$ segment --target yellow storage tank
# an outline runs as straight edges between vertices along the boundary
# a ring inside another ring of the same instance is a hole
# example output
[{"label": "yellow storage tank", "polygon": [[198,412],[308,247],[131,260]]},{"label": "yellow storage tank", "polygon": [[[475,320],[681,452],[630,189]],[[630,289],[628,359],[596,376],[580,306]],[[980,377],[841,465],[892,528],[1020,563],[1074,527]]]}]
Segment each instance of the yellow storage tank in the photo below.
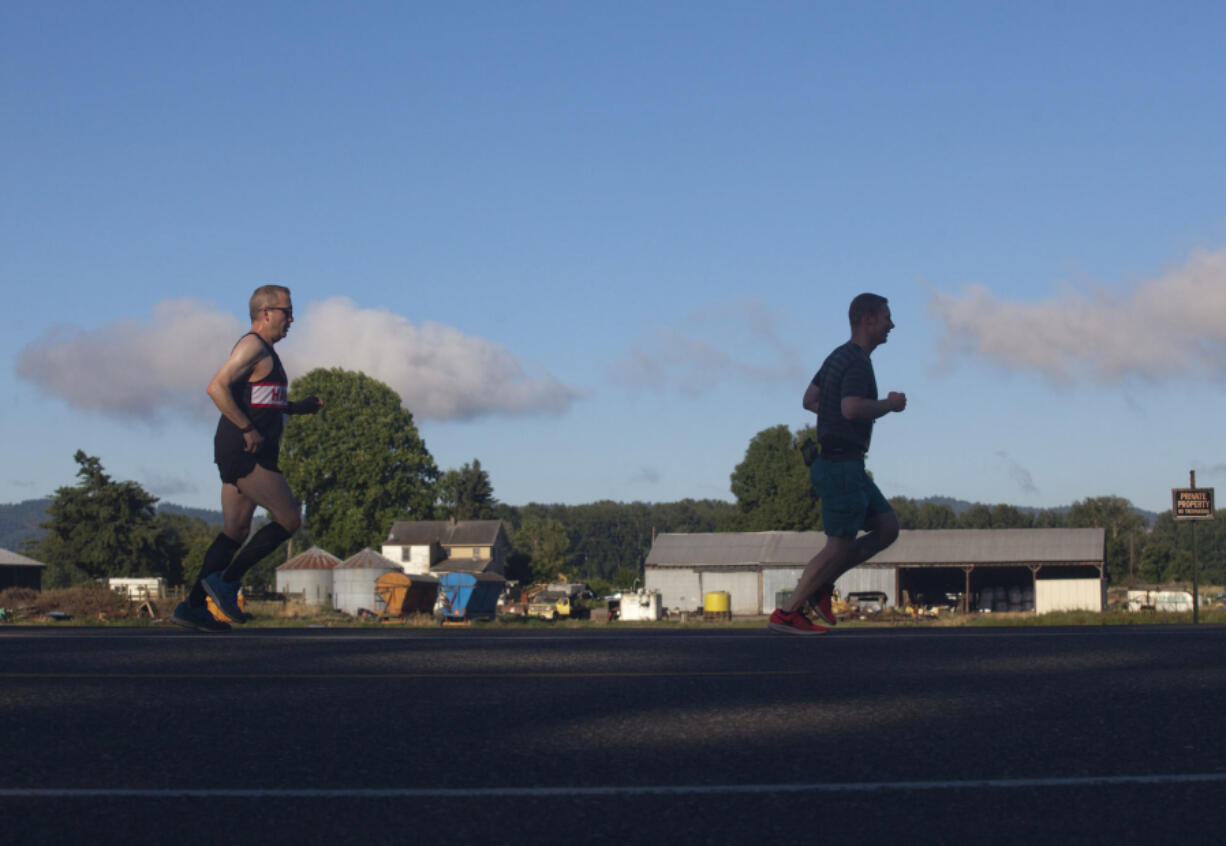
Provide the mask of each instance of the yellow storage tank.
[{"label": "yellow storage tank", "polygon": [[731,594],[727,591],[712,591],[704,594],[704,611],[703,616],[704,620],[731,620]]}]

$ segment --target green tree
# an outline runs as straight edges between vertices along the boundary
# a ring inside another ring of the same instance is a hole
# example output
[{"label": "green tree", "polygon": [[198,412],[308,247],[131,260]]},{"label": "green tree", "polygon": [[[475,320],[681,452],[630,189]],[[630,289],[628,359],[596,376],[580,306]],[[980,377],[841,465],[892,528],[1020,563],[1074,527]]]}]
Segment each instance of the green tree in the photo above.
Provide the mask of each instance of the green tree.
[{"label": "green tree", "polygon": [[[1105,543],[1106,568],[1110,582],[1118,584],[1127,582],[1129,571],[1129,536],[1144,533],[1145,521],[1136,511],[1129,500],[1116,496],[1101,496],[1075,502],[1071,505],[1067,514],[1067,526],[1073,528],[1102,528],[1106,530]],[[1189,543],[1181,546],[1190,552],[1191,547]]]},{"label": "green tree", "polygon": [[1045,509],[1034,515],[1033,524],[1033,528],[1065,528],[1068,524],[1064,513],[1056,509]]},{"label": "green tree", "polygon": [[998,504],[991,507],[990,517],[992,528],[1031,528],[1033,524],[1033,516],[1013,506],[1006,504]]},{"label": "green tree", "polygon": [[899,522],[900,529],[907,530],[917,529],[918,508],[914,500],[903,496],[896,496],[889,499],[889,503],[894,510]]},{"label": "green tree", "polygon": [[966,510],[958,519],[958,527],[968,529],[984,529],[991,528],[991,510],[988,506],[981,504],[975,504]]},{"label": "green tree", "polygon": [[471,464],[466,463],[459,469],[448,470],[439,480],[437,486],[438,500],[444,512],[458,520],[484,520],[493,519],[498,503],[493,494],[493,487],[488,474],[482,467],[480,461],[475,458]]},{"label": "green tree", "polygon": [[800,446],[806,436],[813,436],[813,427],[807,427],[794,434],[787,426],[782,424],[761,431],[751,439],[744,458],[731,475],[731,490],[736,499],[736,511],[722,528],[737,531],[790,530],[813,530],[821,528],[820,505],[812,489],[808,469],[801,455]]},{"label": "green tree", "polygon": [[218,533],[219,527],[208,523],[203,519],[175,513],[159,512],[155,520],[167,534],[175,538],[176,557],[178,562],[176,583],[194,584],[203,563],[204,554]]},{"label": "green tree", "polygon": [[48,533],[35,548],[37,558],[49,565],[48,586],[58,586],[112,576],[160,576],[177,583],[184,549],[177,533],[156,518],[155,505],[157,500],[134,481],[114,482],[104,471],[100,459],[78,450],[74,456],[78,469],[79,485],[60,487],[47,511],[50,520],[40,525]]},{"label": "green tree", "polygon": [[915,528],[927,530],[942,529],[950,529],[958,527],[958,518],[952,507],[948,504],[925,501],[920,503],[916,510],[915,521]]},{"label": "green tree", "polygon": [[313,370],[291,384],[291,398],[300,399],[315,394],[325,403],[318,414],[291,417],[283,441],[280,464],[291,487],[305,507],[304,527],[312,541],[342,559],[383,540],[395,519],[429,519],[432,515],[438,469],[419,434],[409,411],[401,407],[399,396],[388,386],[363,374],[335,368]]},{"label": "green tree", "polygon": [[514,533],[513,542],[516,551],[527,557],[527,573],[516,573],[519,579],[536,583],[552,581],[564,572],[570,560],[570,541],[565,528],[560,521],[548,517],[528,516]]}]

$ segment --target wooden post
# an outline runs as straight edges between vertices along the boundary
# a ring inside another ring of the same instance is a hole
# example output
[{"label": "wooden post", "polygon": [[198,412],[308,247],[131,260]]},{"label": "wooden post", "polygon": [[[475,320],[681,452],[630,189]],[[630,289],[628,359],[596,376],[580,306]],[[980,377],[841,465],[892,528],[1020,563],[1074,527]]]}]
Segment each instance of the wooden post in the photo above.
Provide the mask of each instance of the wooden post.
[{"label": "wooden post", "polygon": [[[1192,521],[1193,572],[1193,620],[1194,624],[1199,624],[1198,560],[1196,538],[1196,521]],[[1195,471],[1190,469],[1190,487],[1195,489]]]}]

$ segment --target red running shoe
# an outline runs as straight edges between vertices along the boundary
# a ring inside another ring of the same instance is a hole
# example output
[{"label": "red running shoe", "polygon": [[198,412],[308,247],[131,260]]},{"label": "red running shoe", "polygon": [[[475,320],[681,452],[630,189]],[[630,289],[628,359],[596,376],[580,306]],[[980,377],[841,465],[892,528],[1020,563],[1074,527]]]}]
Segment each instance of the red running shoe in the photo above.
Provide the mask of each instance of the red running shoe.
[{"label": "red running shoe", "polygon": [[813,601],[808,604],[808,608],[812,610],[814,615],[818,617],[819,624],[833,627],[837,625],[837,618],[832,607],[833,584],[826,584],[821,587]]},{"label": "red running shoe", "polygon": [[799,635],[813,635],[826,633],[827,629],[810,622],[801,612],[788,613],[777,608],[771,615],[768,625],[768,629],[774,632]]}]

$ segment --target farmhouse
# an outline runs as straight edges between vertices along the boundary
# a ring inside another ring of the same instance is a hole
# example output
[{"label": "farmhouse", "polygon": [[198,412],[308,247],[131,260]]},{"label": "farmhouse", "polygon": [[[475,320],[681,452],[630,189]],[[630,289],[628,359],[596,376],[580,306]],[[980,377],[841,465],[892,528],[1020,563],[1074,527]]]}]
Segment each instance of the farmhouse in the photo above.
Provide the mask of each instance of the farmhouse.
[{"label": "farmhouse", "polygon": [[388,538],[381,548],[381,555],[400,564],[407,575],[454,571],[503,574],[511,545],[501,520],[451,521],[402,521],[394,523]]}]

